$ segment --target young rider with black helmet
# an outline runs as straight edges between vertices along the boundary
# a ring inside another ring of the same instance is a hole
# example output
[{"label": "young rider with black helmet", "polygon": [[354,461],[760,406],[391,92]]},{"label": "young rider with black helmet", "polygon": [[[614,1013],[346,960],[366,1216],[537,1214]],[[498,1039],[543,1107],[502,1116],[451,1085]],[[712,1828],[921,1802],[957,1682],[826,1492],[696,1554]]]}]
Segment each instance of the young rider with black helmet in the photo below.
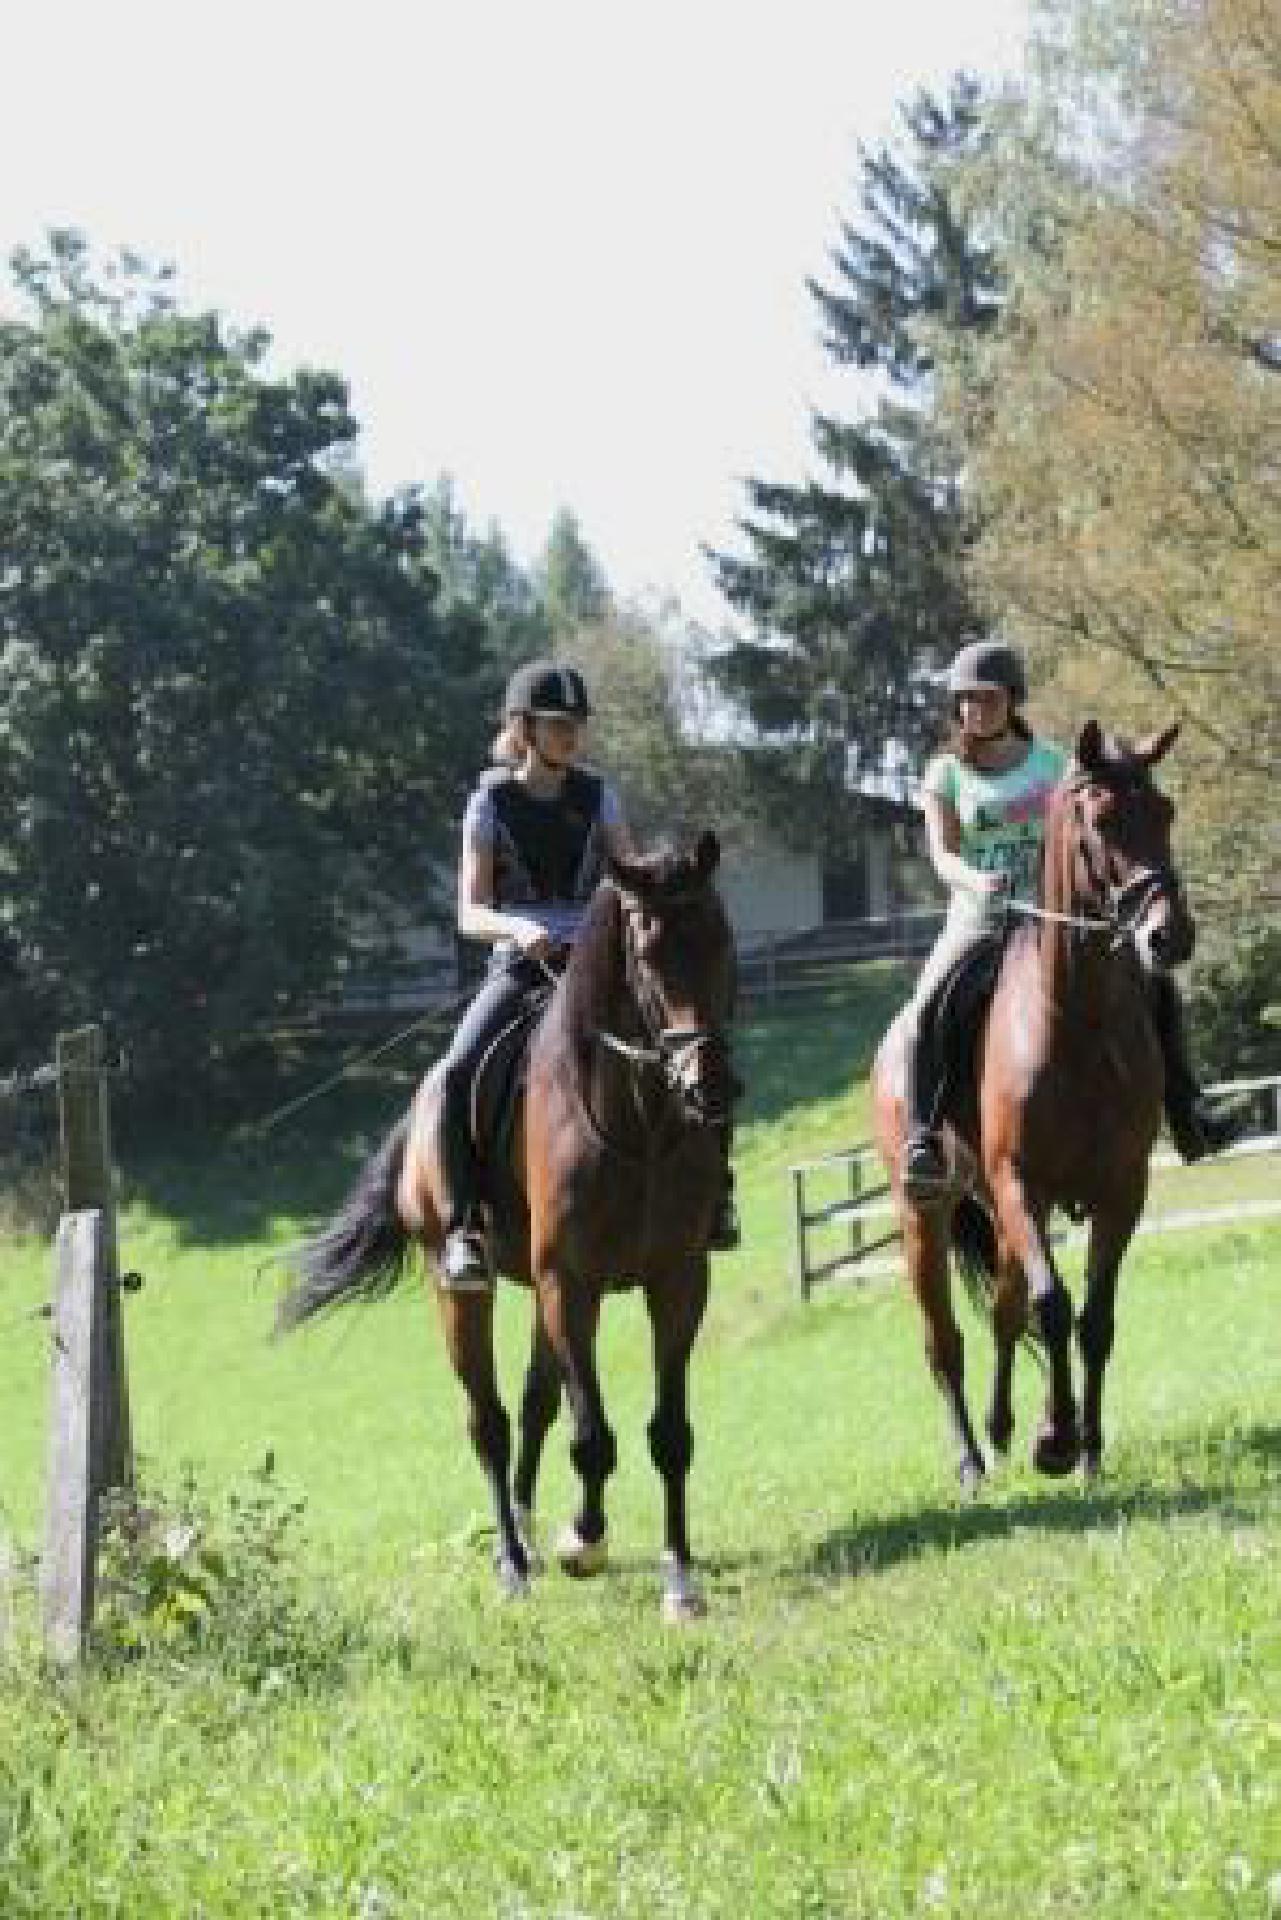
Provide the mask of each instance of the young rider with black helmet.
[{"label": "young rider with black helmet", "polygon": [[[984,639],[961,648],[949,670],[946,683],[955,723],[947,747],[926,766],[922,794],[931,863],[950,894],[946,924],[924,967],[907,1011],[906,1078],[909,1126],[904,1159],[904,1187],[910,1198],[924,1202],[948,1189],[951,1177],[937,1125],[942,1063],[949,1054],[944,1028],[951,1012],[952,984],[971,966],[996,957],[1003,938],[1008,898],[1036,899],[1045,815],[1051,793],[1066,771],[1067,757],[1058,747],[1035,738],[1021,711],[1027,696],[1025,667],[1018,651],[1000,640]],[[1177,988],[1167,974],[1149,982],[1151,1006],[1165,1061],[1165,1107],[1171,1136],[1184,1159],[1195,1159],[1228,1143],[1236,1126],[1206,1104],[1189,1061]]]},{"label": "young rider with black helmet", "polygon": [[[471,1132],[470,1093],[478,1063],[495,1035],[518,1013],[532,991],[563,963],[609,858],[630,859],[634,848],[617,793],[601,776],[577,764],[585,724],[592,712],[582,675],[573,667],[549,660],[534,660],[513,672],[504,699],[503,725],[491,753],[498,766],[483,775],[464,811],[456,923],[462,936],[491,943],[495,949],[486,978],[454,1036],[445,1063],[439,1146],[447,1198],[441,1285],[458,1291],[491,1285],[480,1210],[481,1179]],[[728,1182],[725,1205],[710,1242],[715,1249],[738,1244]]]}]

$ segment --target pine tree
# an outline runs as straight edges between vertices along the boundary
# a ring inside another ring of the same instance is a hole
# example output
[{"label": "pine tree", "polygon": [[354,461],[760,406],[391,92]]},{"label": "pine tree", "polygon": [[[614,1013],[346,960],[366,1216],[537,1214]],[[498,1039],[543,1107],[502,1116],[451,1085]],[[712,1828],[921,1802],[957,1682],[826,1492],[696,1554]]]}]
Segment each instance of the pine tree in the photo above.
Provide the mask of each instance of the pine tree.
[{"label": "pine tree", "polygon": [[711,554],[722,591],[751,620],[752,632],[724,652],[715,668],[723,688],[743,705],[774,767],[786,769],[785,783],[811,789],[810,811],[826,810],[854,767],[880,767],[888,742],[914,749],[933,723],[934,703],[921,670],[944,660],[976,621],[962,570],[968,530],[954,455],[933,416],[931,329],[989,329],[998,309],[994,260],[972,238],[949,190],[949,169],[983,138],[982,99],[976,81],[958,75],[943,102],[923,93],[902,109],[902,140],[861,154],[858,217],[842,225],[831,284],[808,283],[822,320],[825,352],[856,377],[857,401],[848,418],[816,411],[811,434],[824,476],[795,486],[757,478],[747,483],[746,552]]}]

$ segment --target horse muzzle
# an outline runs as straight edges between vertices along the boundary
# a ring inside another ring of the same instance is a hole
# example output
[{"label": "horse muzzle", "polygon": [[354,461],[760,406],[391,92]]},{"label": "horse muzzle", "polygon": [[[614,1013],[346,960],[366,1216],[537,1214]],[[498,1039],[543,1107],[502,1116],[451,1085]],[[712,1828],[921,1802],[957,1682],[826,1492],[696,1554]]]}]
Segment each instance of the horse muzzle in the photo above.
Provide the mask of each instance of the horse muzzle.
[{"label": "horse muzzle", "polygon": [[669,1083],[680,1099],[686,1118],[697,1125],[717,1126],[726,1124],[730,1119],[735,1082],[729,1064],[729,1050],[724,1034],[713,1027],[664,1028],[660,1038]]},{"label": "horse muzzle", "polygon": [[1191,957],[1195,942],[1195,926],[1176,877],[1171,872],[1154,869],[1135,874],[1119,892],[1113,905],[1123,930],[1132,938],[1144,972],[1163,973],[1185,964]]}]

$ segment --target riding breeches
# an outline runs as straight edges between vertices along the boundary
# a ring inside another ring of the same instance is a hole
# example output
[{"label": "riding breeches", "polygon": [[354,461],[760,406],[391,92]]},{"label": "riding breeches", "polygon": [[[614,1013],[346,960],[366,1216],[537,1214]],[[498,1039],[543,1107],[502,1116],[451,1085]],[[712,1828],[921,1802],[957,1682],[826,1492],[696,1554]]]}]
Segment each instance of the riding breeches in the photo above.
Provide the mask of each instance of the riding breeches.
[{"label": "riding breeches", "polygon": [[538,966],[518,954],[495,962],[459,1025],[444,1060],[439,1142],[440,1162],[444,1183],[444,1227],[448,1233],[460,1227],[474,1227],[481,1198],[482,1174],[473,1140],[470,1107],[472,1089],[483,1057],[496,1035],[515,1018],[544,981]]},{"label": "riding breeches", "polygon": [[936,1127],[946,1093],[946,1065],[955,1048],[949,1045],[952,1020],[960,1007],[973,1007],[974,995],[962,990],[968,982],[977,982],[986,971],[995,969],[1004,943],[1003,931],[981,926],[971,928],[945,927],[927,960],[903,1016],[904,1076],[909,1132]]}]

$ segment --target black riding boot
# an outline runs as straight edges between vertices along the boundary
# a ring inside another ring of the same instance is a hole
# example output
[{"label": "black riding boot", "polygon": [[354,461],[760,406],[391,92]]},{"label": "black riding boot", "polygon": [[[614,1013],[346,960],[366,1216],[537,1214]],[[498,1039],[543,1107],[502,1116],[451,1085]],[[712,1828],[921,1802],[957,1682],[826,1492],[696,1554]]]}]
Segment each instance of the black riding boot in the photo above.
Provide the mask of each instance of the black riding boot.
[{"label": "black riding boot", "polygon": [[1161,1048],[1165,1072],[1164,1108],[1168,1129],[1176,1149],[1185,1161],[1196,1161],[1231,1144],[1241,1134],[1244,1116],[1238,1110],[1217,1108],[1201,1090],[1190,1059],[1180,997],[1174,980],[1168,974],[1156,974],[1149,978],[1149,1002]]},{"label": "black riding boot", "polygon": [[492,1284],[478,1196],[480,1180],[470,1133],[468,1073],[447,1066],[443,1090],[441,1121],[441,1163],[445,1186],[445,1238],[440,1265],[440,1285],[448,1291],[486,1291]]},{"label": "black riding boot", "polygon": [[906,1039],[904,1063],[907,1127],[903,1164],[903,1187],[907,1198],[921,1205],[938,1199],[950,1186],[951,1175],[946,1149],[937,1125],[941,1096],[933,1040],[933,1024],[929,1009],[921,1010]]}]

